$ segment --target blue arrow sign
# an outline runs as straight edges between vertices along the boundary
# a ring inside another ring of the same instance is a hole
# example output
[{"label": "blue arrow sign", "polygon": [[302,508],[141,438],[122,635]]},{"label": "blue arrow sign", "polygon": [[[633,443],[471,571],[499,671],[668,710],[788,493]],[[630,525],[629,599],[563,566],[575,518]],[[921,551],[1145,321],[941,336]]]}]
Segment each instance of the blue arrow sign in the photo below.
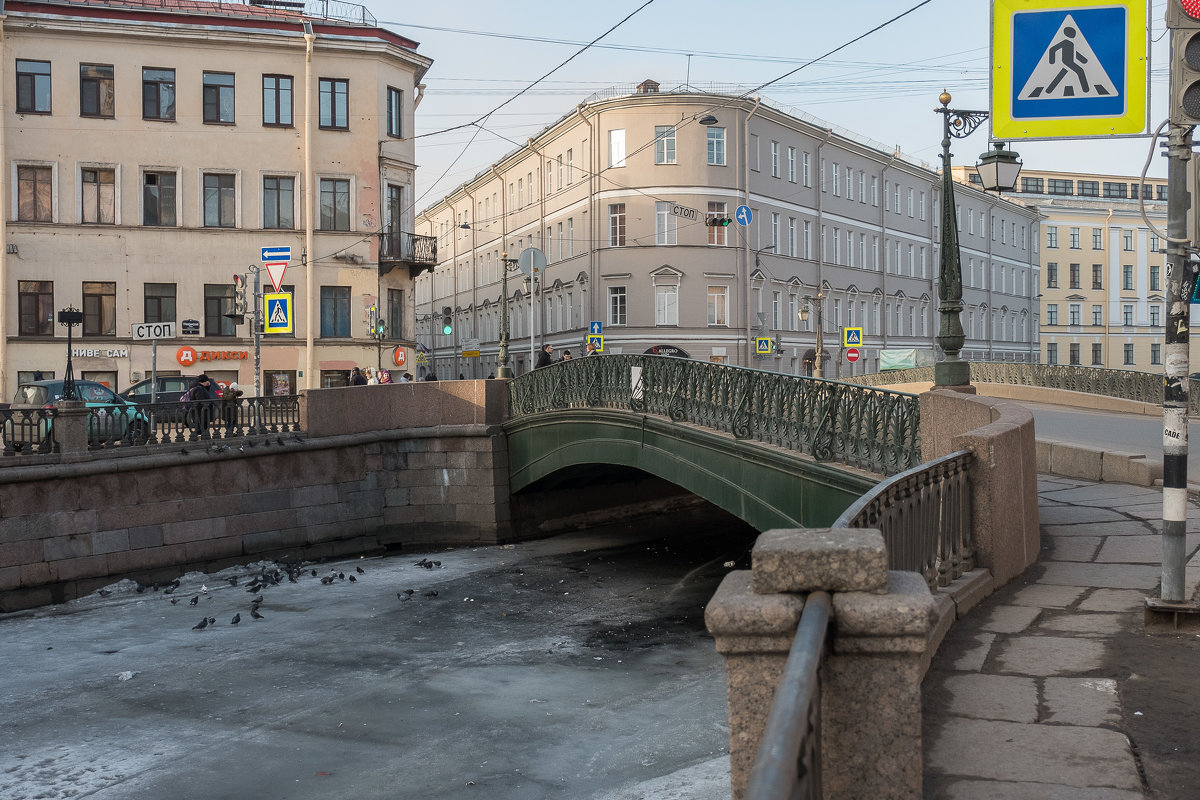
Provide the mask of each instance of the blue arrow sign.
[{"label": "blue arrow sign", "polygon": [[748,226],[751,222],[753,218],[753,212],[747,205],[740,205],[735,212],[735,217],[741,226]]},{"label": "blue arrow sign", "polygon": [[592,321],[589,325],[589,333],[592,335],[597,335],[597,336],[602,334],[602,321]]},{"label": "blue arrow sign", "polygon": [[290,261],[290,247],[263,247],[261,250],[261,261],[265,262],[280,261]]}]

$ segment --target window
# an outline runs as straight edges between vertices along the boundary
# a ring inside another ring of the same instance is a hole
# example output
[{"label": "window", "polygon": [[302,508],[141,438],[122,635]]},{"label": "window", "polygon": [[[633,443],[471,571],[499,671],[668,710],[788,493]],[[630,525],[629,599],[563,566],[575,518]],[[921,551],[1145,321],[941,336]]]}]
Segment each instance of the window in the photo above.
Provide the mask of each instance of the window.
[{"label": "window", "polygon": [[[724,246],[727,242],[727,227],[719,225],[710,225],[707,227],[708,233],[708,244],[713,245],[719,245]],[[725,218],[727,214],[727,204],[724,202],[715,202],[709,201],[708,206],[707,221]]]},{"label": "window", "polygon": [[776,178],[780,177],[780,143],[776,141],[770,141],[770,172],[771,176]]},{"label": "window", "polygon": [[233,336],[236,332],[236,327],[233,321],[224,315],[234,313],[234,287],[230,284],[204,284],[204,312],[205,336]]},{"label": "window", "polygon": [[329,231],[335,230],[350,231],[350,179],[320,179],[320,198],[319,229]]},{"label": "window", "polygon": [[[276,75],[262,75],[263,107],[263,126],[291,126],[293,122],[293,80],[292,76]],[[389,106],[389,133],[391,123]],[[391,98],[389,87],[389,103]]]},{"label": "window", "polygon": [[1069,272],[1070,288],[1075,289],[1081,288],[1080,264],[1074,263],[1069,265]]},{"label": "window", "polygon": [[1133,251],[1133,230],[1122,230],[1123,246],[1123,250],[1129,252]]},{"label": "window", "polygon": [[788,181],[793,183],[797,182],[796,153],[795,147],[789,146],[787,150],[787,171]]},{"label": "window", "polygon": [[[780,215],[776,212],[772,212],[770,226],[771,237],[770,244],[776,248],[775,252],[778,252]],[[837,229],[835,229],[835,236],[836,238]],[[835,243],[835,253],[837,249]]]},{"label": "window", "polygon": [[1123,345],[1124,365],[1134,365],[1134,346],[1131,342]]},{"label": "window", "polygon": [[1151,344],[1151,365],[1162,365],[1161,352],[1161,344],[1156,342]]},{"label": "window", "polygon": [[777,291],[772,293],[771,320],[771,328],[775,330],[782,329],[782,293]]},{"label": "window", "polygon": [[143,210],[142,225],[176,227],[176,174],[172,172],[143,172],[142,201]]},{"label": "window", "polygon": [[1069,324],[1073,326],[1077,326],[1081,325],[1081,304],[1077,303],[1071,303],[1069,306]]},{"label": "window", "polygon": [[812,223],[806,220],[803,224],[803,257],[807,259],[812,259]]},{"label": "window", "polygon": [[840,168],[838,162],[832,162],[832,191],[835,196],[840,196],[841,191]]},{"label": "window", "polygon": [[1058,248],[1058,228],[1055,226],[1049,226],[1046,228],[1047,242],[1047,248]]},{"label": "window", "polygon": [[1103,187],[1104,197],[1109,198],[1127,198],[1128,188],[1126,183],[1122,182],[1104,182]]},{"label": "window", "polygon": [[1123,326],[1128,327],[1132,327],[1134,323],[1133,320],[1133,312],[1134,306],[1131,304],[1124,304],[1122,307],[1122,314]]},{"label": "window", "polygon": [[807,151],[802,154],[802,167],[803,185],[806,187],[811,187],[811,162],[810,155]]},{"label": "window", "polygon": [[878,180],[877,176],[871,176],[871,205],[878,208],[879,203]]},{"label": "window", "polygon": [[1022,177],[1021,180],[1021,191],[1025,193],[1043,193],[1044,189],[1043,178]]},{"label": "window", "polygon": [[711,326],[726,326],[728,322],[728,311],[727,286],[709,285],[708,289],[707,312],[707,323]]},{"label": "window", "polygon": [[1092,305],[1092,325],[1097,326],[1101,326],[1103,323],[1103,309],[1102,305]]},{"label": "window", "polygon": [[102,65],[80,64],[80,115],[86,117],[95,117],[112,118],[114,114],[114,67],[110,65]]},{"label": "window", "polygon": [[[910,187],[907,191],[907,213],[910,218],[914,217],[915,208],[914,199],[914,190]],[[993,222],[993,241],[994,239],[994,224]]]},{"label": "window", "polygon": [[203,122],[207,124],[233,124],[235,107],[234,98],[234,75],[229,73],[203,72]]},{"label": "window", "polygon": [[51,110],[51,66],[50,62],[17,59],[16,64],[17,96],[17,113],[40,113],[49,114]]},{"label": "window", "polygon": [[348,121],[348,79],[319,78],[319,128],[330,129],[347,130],[349,126]]},{"label": "window", "polygon": [[717,165],[724,166],[726,163],[725,148],[725,128],[711,126],[707,128],[707,163],[710,165]]},{"label": "window", "polygon": [[1058,364],[1057,345],[1056,343],[1047,343],[1047,364],[1054,365]]},{"label": "window", "polygon": [[613,325],[627,325],[627,300],[626,287],[622,286],[609,287],[608,294],[608,324]]},{"label": "window", "polygon": [[1070,249],[1081,249],[1080,233],[1080,229],[1077,227],[1072,227],[1069,229],[1070,245]]},{"label": "window", "polygon": [[1156,265],[1150,265],[1149,272],[1150,291],[1161,291],[1160,272],[1160,266]]},{"label": "window", "polygon": [[149,120],[171,121],[175,120],[175,69],[142,68],[142,94],[143,118]]},{"label": "window", "polygon": [[1099,184],[1097,181],[1083,180],[1078,180],[1077,187],[1079,196],[1095,197],[1099,195]]},{"label": "window", "polygon": [[52,336],[54,332],[53,281],[18,281],[19,310],[19,336]]},{"label": "window", "polygon": [[[294,178],[285,176],[263,176],[263,227],[267,229],[294,229]],[[395,231],[388,231],[394,235]]]},{"label": "window", "polygon": [[1049,178],[1047,183],[1048,185],[1048,194],[1057,195],[1073,195],[1073,180]]},{"label": "window", "polygon": [[115,170],[84,168],[81,172],[81,201],[82,223],[115,224]]},{"label": "window", "polygon": [[625,246],[626,242],[626,207],[624,203],[619,203],[615,204],[610,204],[608,208],[609,214],[609,223],[610,239],[609,244],[614,247]]},{"label": "window", "polygon": [[1160,242],[1159,238],[1157,234],[1151,233],[1150,236],[1150,252],[1155,253],[1160,252]]},{"label": "window", "polygon": [[655,325],[678,325],[678,287],[674,285],[657,285],[655,289]]},{"label": "window", "polygon": [[53,222],[52,191],[53,168],[48,166],[19,165],[17,169],[18,177],[18,221]]},{"label": "window", "polygon": [[655,245],[673,245],[677,243],[677,234],[678,218],[671,214],[672,202],[655,202]]},{"label": "window", "polygon": [[1168,199],[1167,190],[1168,187],[1165,185],[1157,185],[1155,193],[1155,199],[1162,201],[1166,201]]},{"label": "window", "polygon": [[84,281],[83,286],[83,336],[116,336],[116,282],[92,282]]},{"label": "window", "polygon": [[655,126],[655,164],[676,164],[676,134],[674,126]]},{"label": "window", "polygon": [[[387,91],[387,127],[386,132],[388,136],[398,138],[402,137],[402,130],[403,94],[402,90],[388,86]],[[531,193],[533,187],[531,182]]]},{"label": "window", "polygon": [[391,339],[398,339],[403,338],[403,314],[405,306],[404,295],[404,290],[389,288],[387,294],[387,321],[386,336]]},{"label": "window", "polygon": [[143,312],[144,322],[150,323],[169,322],[176,322],[176,297],[177,289],[176,284],[160,283],[145,283],[144,288],[144,303]]},{"label": "window", "polygon": [[1100,264],[1092,264],[1092,289],[1103,289],[1103,266]]},{"label": "window", "polygon": [[788,225],[788,242],[787,255],[794,258],[797,254],[797,231],[796,218],[789,216]]},{"label": "window", "polygon": [[1151,327],[1161,327],[1161,307],[1157,305],[1152,305],[1149,307],[1150,319],[1150,323]]},{"label": "window", "polygon": [[1048,304],[1046,308],[1047,320],[1047,325],[1054,326],[1058,325],[1058,308],[1057,304]]},{"label": "window", "polygon": [[1103,347],[1101,343],[1093,343],[1091,347],[1092,356],[1091,363],[1094,366],[1102,366],[1103,362]]},{"label": "window", "polygon": [[1122,270],[1122,287],[1123,291],[1133,291],[1133,269],[1132,265],[1123,265]]},{"label": "window", "polygon": [[[626,155],[625,142],[625,129],[609,130],[609,167],[624,167]],[[549,169],[547,175],[547,187],[549,191]]]},{"label": "window", "polygon": [[204,227],[235,227],[236,215],[236,176],[232,174],[218,173],[206,173],[203,177]]},{"label": "window", "polygon": [[1058,266],[1056,262],[1047,262],[1047,288],[1058,288]]},{"label": "window", "polygon": [[351,336],[350,310],[350,298],[351,286],[321,286],[320,291],[320,312],[321,338],[347,338]]}]

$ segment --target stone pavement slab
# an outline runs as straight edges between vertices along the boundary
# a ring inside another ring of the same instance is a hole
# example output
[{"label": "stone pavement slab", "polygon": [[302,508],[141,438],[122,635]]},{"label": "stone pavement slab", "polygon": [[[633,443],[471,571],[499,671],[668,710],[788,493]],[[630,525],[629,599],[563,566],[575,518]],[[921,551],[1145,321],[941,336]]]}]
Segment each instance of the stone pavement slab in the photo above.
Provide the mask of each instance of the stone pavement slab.
[{"label": "stone pavement slab", "polygon": [[[1107,539],[1095,558],[1096,562],[1117,563],[1142,563],[1162,565],[1162,537],[1160,533],[1142,536],[1120,536]],[[1196,548],[1200,545],[1200,534],[1186,535],[1185,552],[1190,555],[1196,552]]]},{"label": "stone pavement slab", "polygon": [[1044,617],[1039,622],[1038,628],[1054,632],[1070,632],[1093,636],[1109,636],[1117,633],[1124,629],[1128,622],[1123,615],[1098,613],[1090,614],[1076,614],[1067,613]]},{"label": "stone pavement slab", "polygon": [[947,784],[937,796],[952,800],[1143,800],[1143,792],[1095,787],[1079,788],[1052,784],[1002,781],[955,781]]},{"label": "stone pavement slab", "polygon": [[1026,677],[972,674],[960,674],[947,677],[941,688],[948,693],[955,713],[964,717],[1030,723],[1037,721],[1038,709],[1038,688],[1034,679]]},{"label": "stone pavement slab", "polygon": [[1042,611],[1038,608],[1026,606],[996,606],[991,609],[989,617],[981,626],[981,630],[997,633],[1018,633],[1027,629]]},{"label": "stone pavement slab", "polygon": [[1014,605],[1034,606],[1041,608],[1065,608],[1078,601],[1081,596],[1087,591],[1087,587],[1071,586],[1056,586],[1033,584],[1020,589],[1010,600]]},{"label": "stone pavement slab", "polygon": [[1102,643],[1085,639],[1048,636],[1024,636],[1009,638],[997,645],[995,657],[999,671],[1008,674],[1044,676],[1085,673],[1098,669],[1102,662],[1104,648]]},{"label": "stone pavement slab", "polygon": [[1078,605],[1079,610],[1093,612],[1111,612],[1142,611],[1148,593],[1142,591],[1099,588],[1095,590]]},{"label": "stone pavement slab", "polygon": [[963,671],[973,671],[977,672],[981,670],[989,654],[996,637],[995,634],[981,632],[973,637],[974,644],[964,649],[959,650],[959,657],[953,663],[952,669]]},{"label": "stone pavement slab", "polygon": [[1057,505],[1048,507],[1039,506],[1039,520],[1042,525],[1053,524],[1077,524],[1084,523],[1118,521],[1126,519],[1124,515],[1110,509],[1102,508],[1081,507],[1066,505]]},{"label": "stone pavement slab", "polygon": [[1112,679],[1092,678],[1059,678],[1051,677],[1044,680],[1043,694],[1046,711],[1044,722],[1088,727],[1115,726],[1120,723],[1120,712],[1116,681]]},{"label": "stone pavement slab", "polygon": [[1127,535],[1148,535],[1158,532],[1144,521],[1129,519],[1124,519],[1119,521],[1091,523],[1048,525],[1043,524],[1042,531],[1046,535],[1054,537],[1069,536],[1088,536],[1097,537]]},{"label": "stone pavement slab", "polygon": [[1103,588],[1152,590],[1157,586],[1161,575],[1161,568],[1157,566],[1121,564],[1087,564],[1071,562],[1045,562],[1043,566],[1044,572],[1040,580],[1044,583],[1075,586],[1086,585]]},{"label": "stone pavement slab", "polygon": [[1103,541],[1100,537],[1090,536],[1049,536],[1051,544],[1049,558],[1059,561],[1068,561],[1089,562],[1093,560]]}]

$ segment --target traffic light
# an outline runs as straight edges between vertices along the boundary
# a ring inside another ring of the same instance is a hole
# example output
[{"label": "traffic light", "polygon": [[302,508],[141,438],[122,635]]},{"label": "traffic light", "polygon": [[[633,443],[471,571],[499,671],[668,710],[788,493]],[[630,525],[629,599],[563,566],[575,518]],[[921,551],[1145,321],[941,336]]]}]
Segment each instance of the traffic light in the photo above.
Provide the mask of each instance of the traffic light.
[{"label": "traffic light", "polygon": [[727,227],[732,223],[732,219],[728,217],[709,217],[706,223],[708,227]]},{"label": "traffic light", "polygon": [[1166,12],[1166,25],[1172,31],[1170,65],[1171,85],[1169,111],[1170,122],[1175,124],[1192,125],[1200,123],[1200,0],[1168,0]]},{"label": "traffic light", "polygon": [[443,319],[442,323],[443,335],[451,335],[453,331],[452,308],[448,306],[442,308]]}]

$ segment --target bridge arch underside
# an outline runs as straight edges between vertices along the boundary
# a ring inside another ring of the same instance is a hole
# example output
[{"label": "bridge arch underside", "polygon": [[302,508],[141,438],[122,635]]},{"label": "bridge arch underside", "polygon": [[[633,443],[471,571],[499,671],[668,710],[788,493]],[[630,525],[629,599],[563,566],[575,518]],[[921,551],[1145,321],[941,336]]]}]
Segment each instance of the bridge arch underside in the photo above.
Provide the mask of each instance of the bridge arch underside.
[{"label": "bridge arch underside", "polygon": [[550,412],[525,416],[507,423],[511,492],[537,491],[539,482],[555,484],[551,476],[563,470],[570,474],[590,465],[615,465],[633,468],[670,482],[736,516],[760,532],[773,528],[829,526],[846,508],[877,483],[880,477],[839,465],[817,463],[810,458],[782,448],[734,438],[728,435],[659,417],[605,409],[588,409]]}]

